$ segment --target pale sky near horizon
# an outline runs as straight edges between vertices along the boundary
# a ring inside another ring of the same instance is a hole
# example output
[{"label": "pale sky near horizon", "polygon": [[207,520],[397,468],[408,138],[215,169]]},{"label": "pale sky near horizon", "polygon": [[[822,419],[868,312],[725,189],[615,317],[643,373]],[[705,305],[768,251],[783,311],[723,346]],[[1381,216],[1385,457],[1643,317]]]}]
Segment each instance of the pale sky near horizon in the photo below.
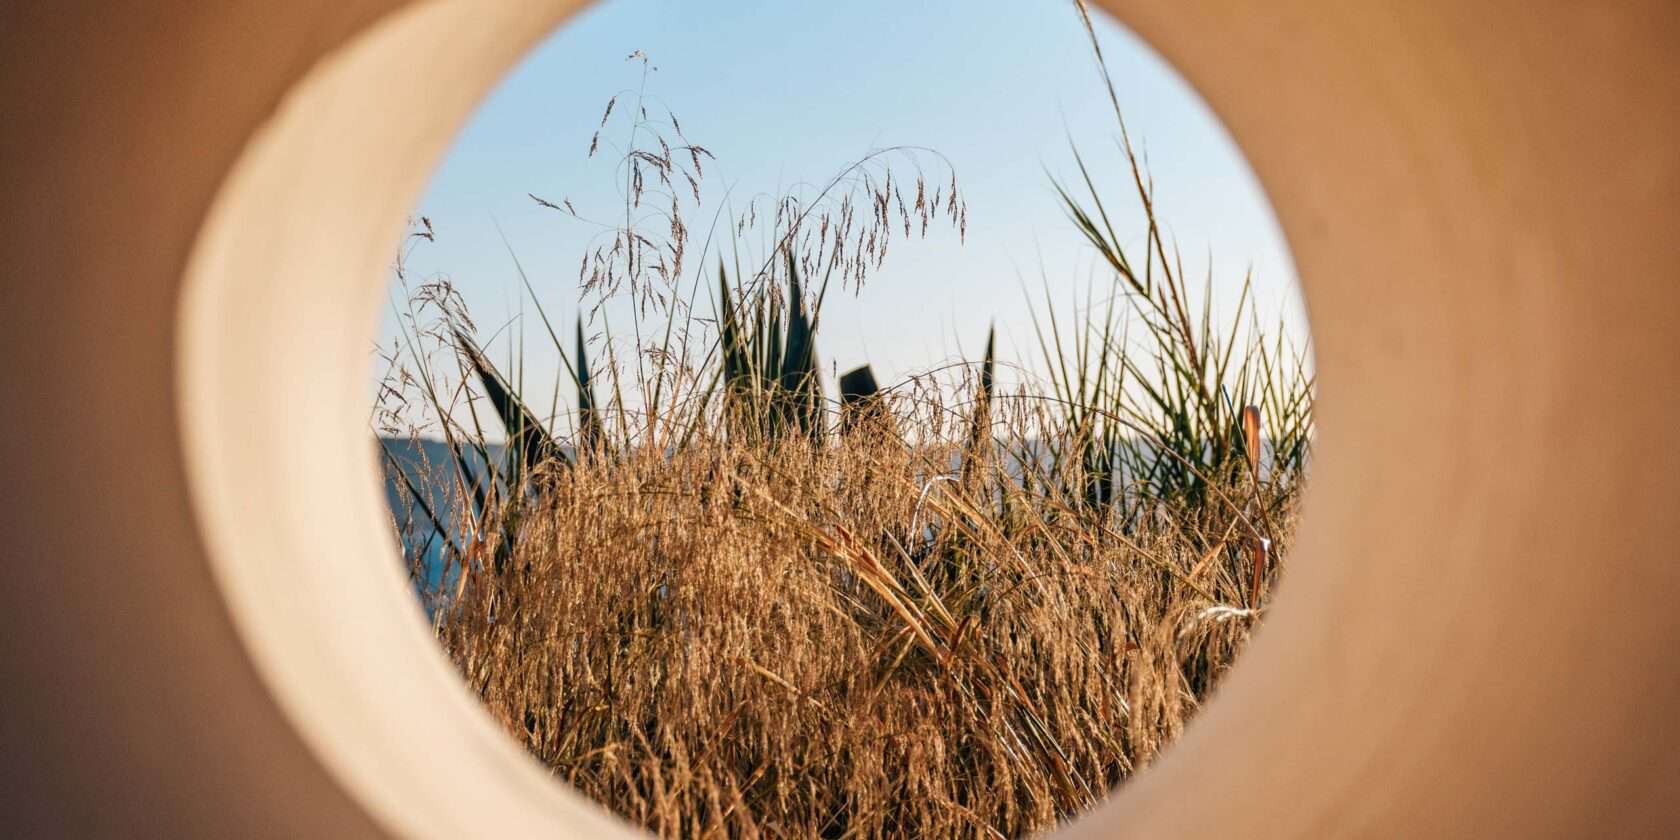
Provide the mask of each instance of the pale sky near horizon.
[{"label": "pale sky near horizon", "polygon": [[[1110,283],[1065,217],[1049,178],[1076,179],[1069,134],[1085,153],[1111,206],[1128,208],[1116,220],[1124,241],[1139,246],[1143,230],[1117,148],[1114,118],[1079,20],[1069,0],[979,0],[915,3],[863,0],[842,4],[751,0],[606,0],[576,17],[531,53],[484,102],[457,139],[414,210],[432,220],[437,241],[417,244],[406,260],[412,277],[445,273],[463,293],[484,339],[525,313],[525,380],[533,406],[547,406],[557,360],[520,284],[508,247],[517,254],[550,315],[568,331],[579,310],[578,261],[599,231],[534,203],[526,194],[571,201],[582,215],[610,218],[624,206],[610,155],[585,156],[608,97],[639,85],[642,67],[624,56],[641,49],[652,59],[647,93],[679,116],[685,137],[715,152],[704,188],[709,197],[773,194],[794,183],[820,183],[871,149],[902,144],[934,148],[954,165],[970,208],[966,243],[936,224],[925,240],[899,241],[859,295],[830,294],[817,343],[824,372],[871,363],[881,383],[980,352],[989,323],[997,323],[999,362],[1033,365],[1040,354],[1027,311],[1048,290],[1065,316],[1075,296]],[[1288,251],[1260,187],[1224,128],[1184,80],[1130,31],[1101,16],[1097,28],[1135,143],[1146,152],[1158,193],[1158,210],[1197,282],[1211,266],[1216,300],[1230,300],[1250,265],[1263,317],[1285,319],[1295,339],[1305,339],[1305,325]],[[699,244],[716,203],[688,216]],[[490,343],[494,359],[507,359],[513,328]],[[607,309],[615,333],[628,334],[628,309]],[[396,321],[387,315],[381,339],[389,347]]]}]

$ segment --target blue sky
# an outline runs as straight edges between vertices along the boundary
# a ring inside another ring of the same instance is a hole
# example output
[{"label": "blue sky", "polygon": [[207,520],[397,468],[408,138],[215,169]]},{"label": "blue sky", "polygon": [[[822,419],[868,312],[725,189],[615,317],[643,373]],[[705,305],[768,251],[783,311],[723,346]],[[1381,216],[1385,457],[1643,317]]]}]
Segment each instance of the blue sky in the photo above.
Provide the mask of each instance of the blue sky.
[{"label": "blue sky", "polygon": [[[463,293],[483,338],[526,312],[525,378],[536,404],[546,404],[556,360],[525,297],[502,236],[526,268],[549,314],[568,326],[578,311],[577,266],[596,230],[533,203],[526,193],[572,201],[582,215],[611,218],[623,205],[609,156],[585,157],[607,98],[639,84],[642,66],[624,57],[642,49],[658,69],[649,75],[648,93],[680,118],[685,137],[717,154],[705,181],[708,196],[772,194],[797,182],[821,182],[871,149],[901,144],[932,147],[953,163],[969,204],[968,238],[934,227],[926,240],[899,242],[859,295],[830,296],[817,343],[824,370],[871,363],[882,383],[981,350],[988,324],[997,322],[1000,361],[1032,366],[1039,353],[1027,312],[1027,292],[1039,306],[1046,286],[1064,312],[1077,292],[1109,286],[1060,208],[1048,178],[1077,176],[1067,142],[1070,133],[1094,166],[1111,204],[1131,207],[1113,117],[1080,24],[1068,0],[946,0],[912,3],[866,0],[849,2],[606,0],[572,20],[517,66],[466,125],[415,208],[433,221],[437,242],[420,244],[407,258],[411,275],[447,274]],[[1287,318],[1296,337],[1306,333],[1287,249],[1257,182],[1221,124],[1183,79],[1129,31],[1099,16],[1099,32],[1135,142],[1146,151],[1158,192],[1158,208],[1194,276],[1212,267],[1216,299],[1229,297],[1251,265],[1263,315]],[[1141,244],[1139,217],[1122,213],[1121,235]],[[628,334],[628,307],[605,309],[616,333]],[[496,358],[506,358],[512,329],[492,344]],[[703,229],[714,204],[688,220]],[[388,316],[381,336],[388,347],[396,325]]]}]

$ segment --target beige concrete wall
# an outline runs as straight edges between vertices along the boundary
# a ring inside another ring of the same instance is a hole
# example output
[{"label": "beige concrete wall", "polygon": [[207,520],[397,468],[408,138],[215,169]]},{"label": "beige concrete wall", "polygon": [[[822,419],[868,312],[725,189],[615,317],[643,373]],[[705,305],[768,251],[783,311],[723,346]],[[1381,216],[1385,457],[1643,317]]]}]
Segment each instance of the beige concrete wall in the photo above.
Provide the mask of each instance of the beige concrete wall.
[{"label": "beige concrete wall", "polygon": [[[358,408],[381,271],[408,205],[467,109],[572,3],[391,2],[9,4],[0,10],[0,270],[5,270],[0,375],[0,667],[0,800],[10,833],[196,836],[538,833],[600,836],[607,824],[497,736],[431,644],[392,563]],[[1321,442],[1306,524],[1272,616],[1220,695],[1173,750],[1074,835],[1659,835],[1680,832],[1680,573],[1673,518],[1680,507],[1680,446],[1671,434],[1680,366],[1677,212],[1680,208],[1680,15],[1671,4],[1119,2],[1113,9],[1184,71],[1235,133],[1277,208],[1305,285],[1321,368]]]}]

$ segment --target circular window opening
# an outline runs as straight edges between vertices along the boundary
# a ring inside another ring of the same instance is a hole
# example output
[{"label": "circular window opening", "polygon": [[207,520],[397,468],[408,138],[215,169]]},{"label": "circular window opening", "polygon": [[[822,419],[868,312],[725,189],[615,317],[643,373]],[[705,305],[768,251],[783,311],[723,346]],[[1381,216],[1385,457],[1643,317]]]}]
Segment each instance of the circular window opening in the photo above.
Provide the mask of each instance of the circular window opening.
[{"label": "circular window opening", "polygon": [[1161,752],[1211,694],[1259,621],[1286,561],[1313,436],[1313,374],[1291,260],[1256,180],[1211,112],[1167,65],[1116,23],[1073,6],[1004,4],[953,20],[924,9],[689,8],[617,0],[588,10],[530,56],[481,108],[431,183],[398,250],[371,396],[392,519],[412,583],[449,658],[502,727],[555,775],[631,822],[663,835],[1017,836],[1045,829],[1091,808]]}]

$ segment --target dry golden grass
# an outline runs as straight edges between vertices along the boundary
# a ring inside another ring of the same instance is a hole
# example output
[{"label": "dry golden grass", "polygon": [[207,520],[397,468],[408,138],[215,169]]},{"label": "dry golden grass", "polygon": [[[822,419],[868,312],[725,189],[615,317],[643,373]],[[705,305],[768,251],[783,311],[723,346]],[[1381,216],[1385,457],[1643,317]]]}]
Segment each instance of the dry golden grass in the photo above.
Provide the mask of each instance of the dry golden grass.
[{"label": "dry golden grass", "polygon": [[815,450],[796,438],[779,445],[705,441],[674,455],[645,452],[554,471],[541,503],[522,512],[513,553],[469,565],[453,602],[437,614],[439,637],[473,688],[504,727],[562,779],[629,820],[664,836],[814,837],[1017,836],[1046,828],[1093,805],[1175,737],[1241,648],[1257,613],[1243,608],[1248,569],[1227,536],[1240,530],[1235,512],[1152,516],[1123,534],[1109,518],[1053,491],[1026,492],[1001,469],[964,484],[947,476],[953,447],[853,436],[840,446]]},{"label": "dry golden grass", "polygon": [[[1005,394],[990,337],[981,363],[880,388],[866,365],[840,378],[840,400],[826,396],[815,342],[830,281],[856,292],[895,236],[926,235],[930,219],[967,232],[957,180],[928,182],[912,149],[884,149],[847,166],[814,197],[779,197],[764,207],[767,252],[743,259],[741,241],[760,219],[756,204],[720,231],[735,268],[681,271],[688,235],[677,176],[699,203],[702,148],[686,142],[674,115],[650,120],[638,91],[626,135],[624,223],[579,265],[585,312],[620,294],[638,306],[630,342],[588,338],[582,318],[564,341],[528,281],[531,302],[577,400],[568,439],[520,393],[517,362],[506,377],[476,342],[473,323],[445,278],[410,288],[399,257],[395,273],[411,304],[381,392],[377,423],[394,429],[415,412],[441,432],[449,454],[431,476],[415,476],[387,451],[410,496],[397,521],[444,647],[494,717],[557,776],[630,821],[666,837],[1013,837],[1045,829],[1094,805],[1174,739],[1245,644],[1285,554],[1312,439],[1312,374],[1303,352],[1261,327],[1245,278],[1229,328],[1214,321],[1210,283],[1198,300],[1154,215],[1154,189],[1116,111],[1131,189],[1145,222],[1141,250],[1127,250],[1085,160],[1073,149],[1084,197],[1055,184],[1075,226],[1114,274],[1114,289],[1071,320],[1031,311],[1046,371]],[[643,201],[670,202],[668,233],[637,224]],[[507,434],[505,451],[489,444],[482,405]],[[580,220],[570,200],[534,200]],[[894,178],[890,161],[908,162],[915,176]]]}]

